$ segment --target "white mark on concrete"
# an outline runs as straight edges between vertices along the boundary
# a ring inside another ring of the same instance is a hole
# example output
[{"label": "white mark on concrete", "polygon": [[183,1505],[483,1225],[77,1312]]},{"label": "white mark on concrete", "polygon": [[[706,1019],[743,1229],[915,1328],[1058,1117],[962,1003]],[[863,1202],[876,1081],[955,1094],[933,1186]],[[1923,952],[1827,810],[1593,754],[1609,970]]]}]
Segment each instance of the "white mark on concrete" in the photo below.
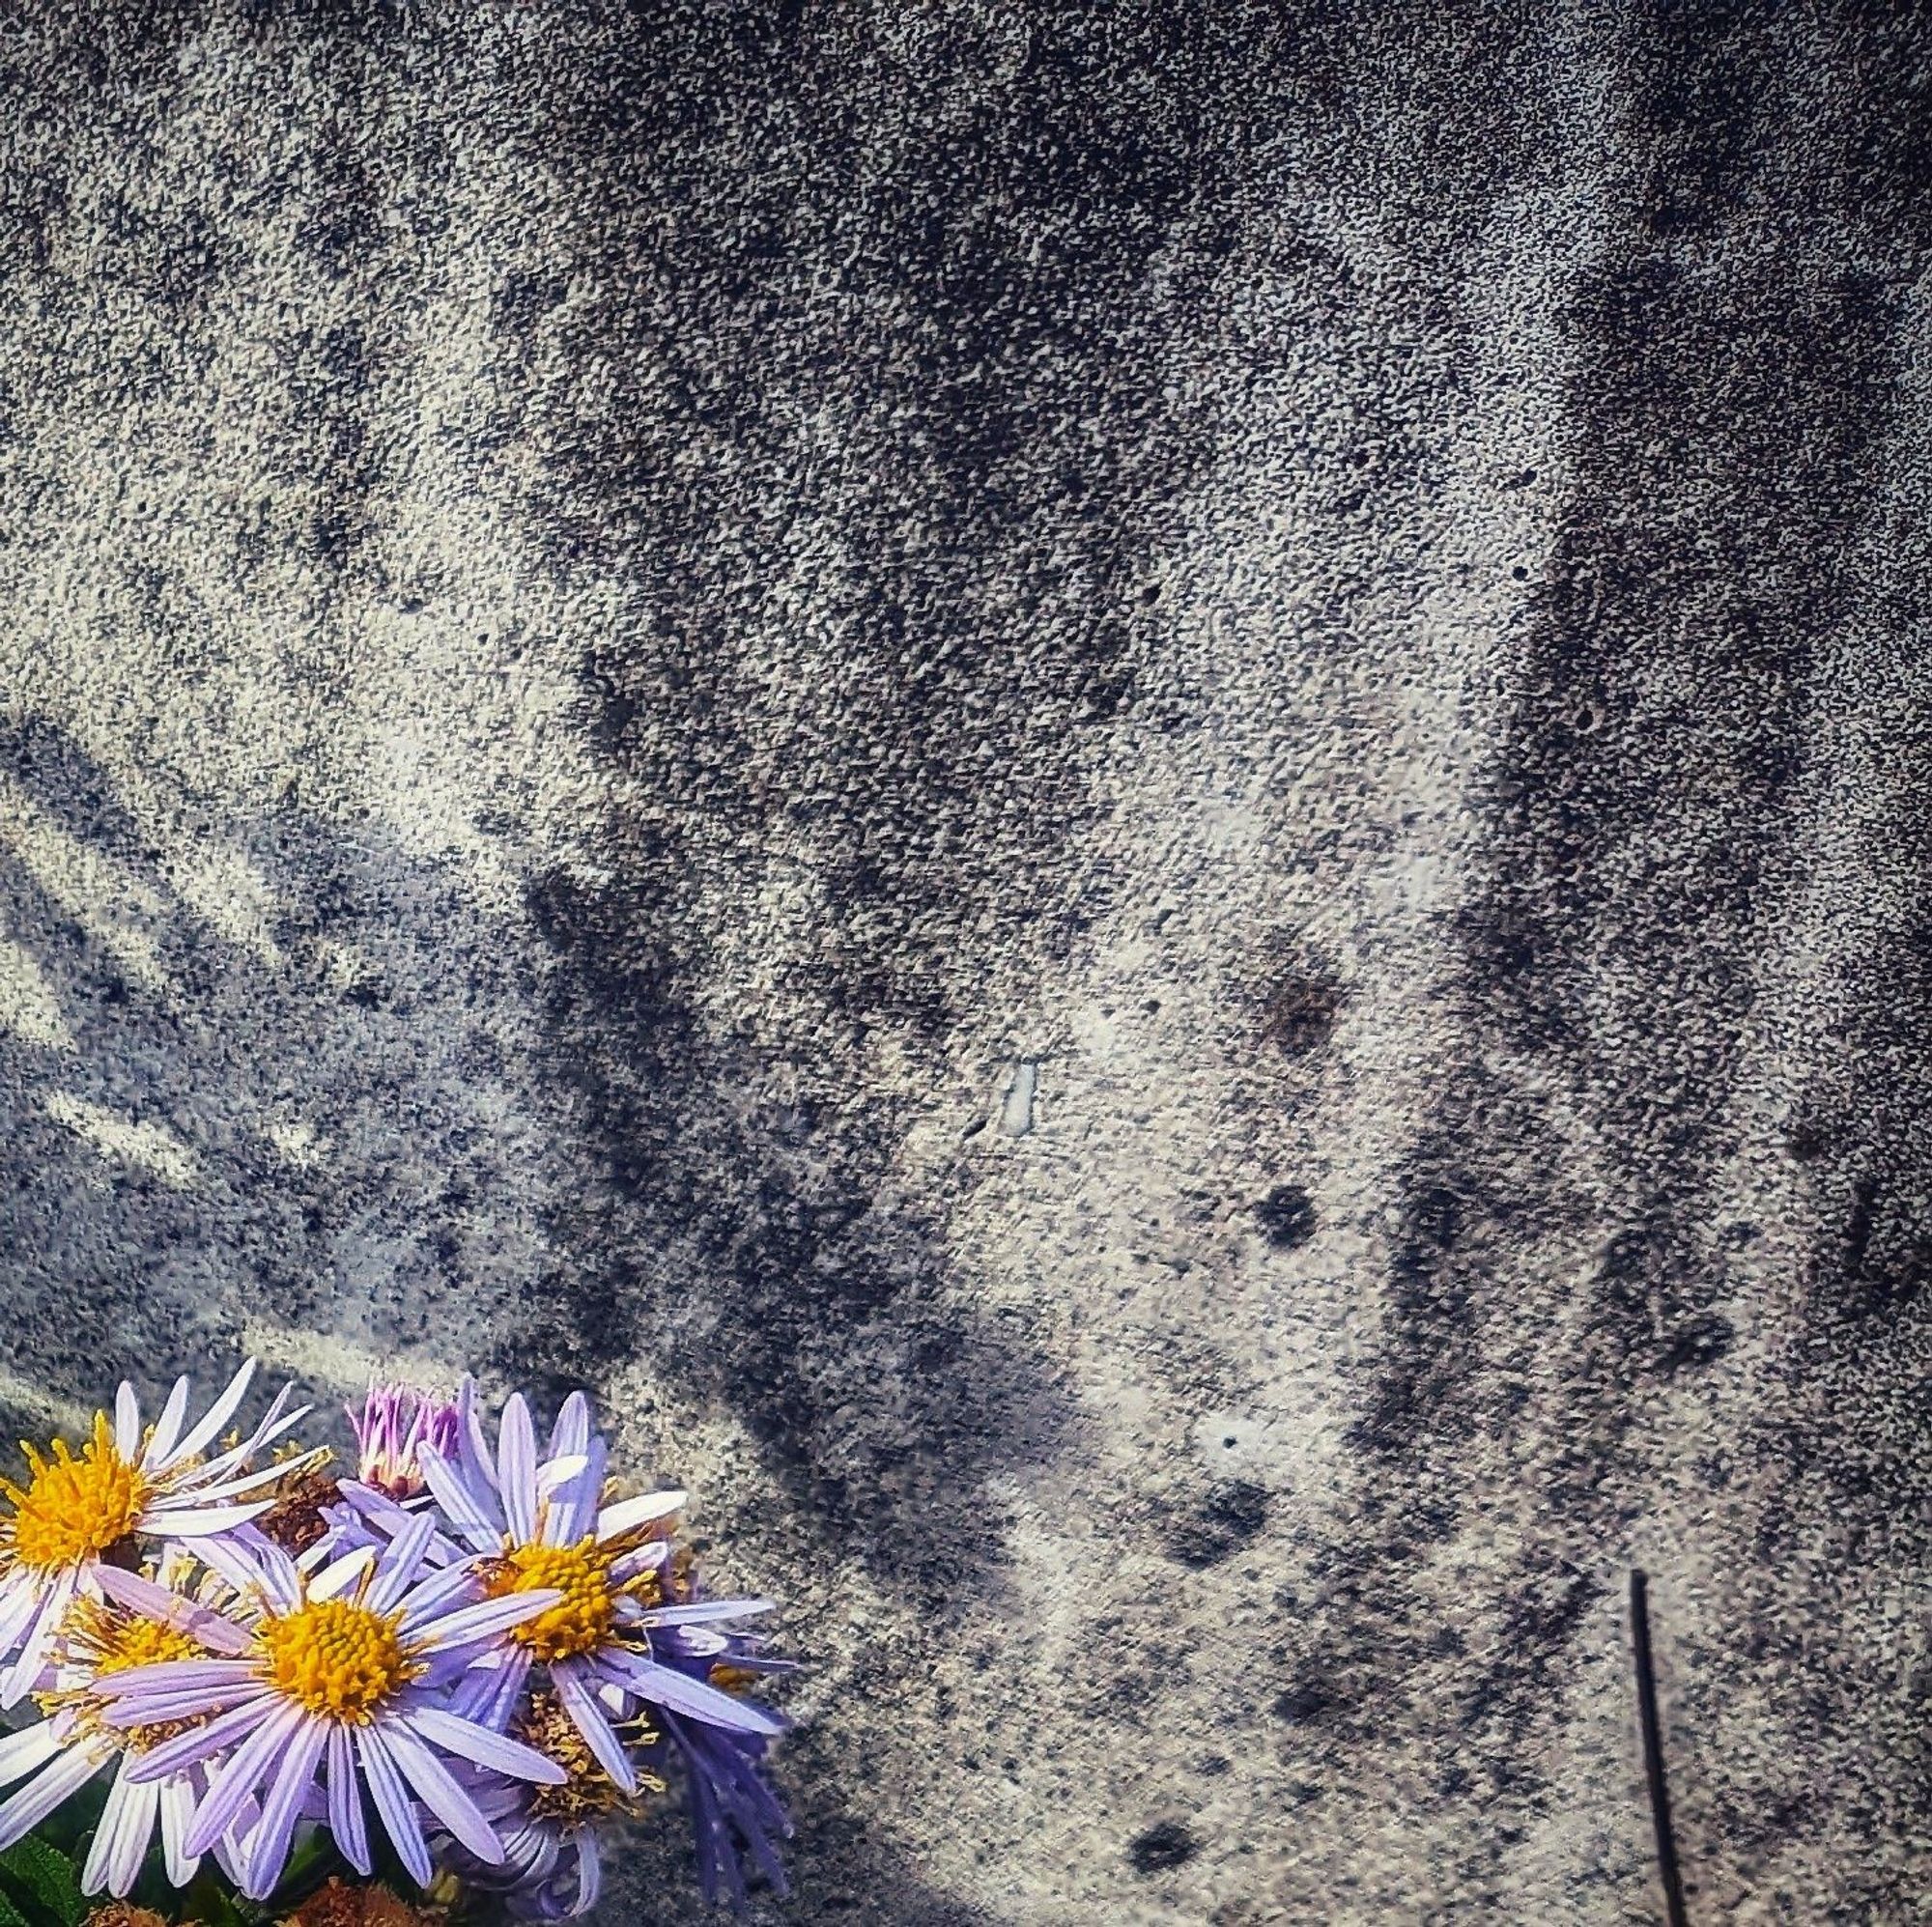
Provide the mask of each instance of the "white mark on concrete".
[{"label": "white mark on concrete", "polygon": [[298,1170],[309,1171],[319,1168],[325,1161],[321,1140],[312,1125],[301,1119],[272,1121],[268,1127],[267,1135],[283,1161]]},{"label": "white mark on concrete", "polygon": [[238,852],[202,849],[178,851],[169,864],[170,880],[183,900],[230,942],[246,949],[270,968],[280,968],[283,958],[270,928],[277,908],[270,886]]},{"label": "white mark on concrete", "polygon": [[1003,1135],[1015,1138],[1027,1135],[1033,1129],[1035,1101],[1037,1086],[1037,1063],[1024,1060],[1017,1066],[1005,1093],[997,1126]]},{"label": "white mark on concrete", "polygon": [[177,1189],[191,1189],[199,1178],[199,1165],[191,1149],[163,1124],[133,1119],[59,1091],[44,1099],[45,1112],[93,1146],[100,1154],[139,1166]]}]

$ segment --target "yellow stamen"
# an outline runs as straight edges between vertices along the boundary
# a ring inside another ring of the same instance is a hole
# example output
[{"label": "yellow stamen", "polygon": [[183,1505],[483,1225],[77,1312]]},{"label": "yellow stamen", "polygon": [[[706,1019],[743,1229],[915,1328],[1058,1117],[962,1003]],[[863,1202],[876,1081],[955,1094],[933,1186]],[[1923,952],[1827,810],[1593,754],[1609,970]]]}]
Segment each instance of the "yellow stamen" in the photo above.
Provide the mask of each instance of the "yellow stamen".
[{"label": "yellow stamen", "polygon": [[43,1572],[74,1567],[105,1551],[131,1532],[150,1496],[147,1482],[118,1452],[106,1415],[97,1414],[91,1438],[77,1459],[64,1441],[55,1441],[51,1462],[30,1444],[22,1443],[31,1475],[26,1488],[0,1479],[0,1493],[14,1505],[14,1516],[7,1526],[18,1561]]},{"label": "yellow stamen", "polygon": [[311,1602],[292,1613],[265,1621],[257,1634],[269,1680],[278,1691],[315,1714],[349,1724],[368,1724],[383,1704],[424,1670],[405,1651],[398,1632],[401,1613],[384,1616],[352,1601],[330,1600]]},{"label": "yellow stamen", "polygon": [[492,1598],[554,1587],[564,1595],[554,1606],[513,1629],[510,1636],[545,1663],[579,1657],[610,1642],[616,1625],[616,1602],[624,1589],[611,1581],[611,1571],[618,1552],[587,1536],[572,1547],[522,1544],[505,1551],[486,1576],[486,1590]]},{"label": "yellow stamen", "polygon": [[190,1633],[161,1622],[142,1617],[84,1596],[71,1604],[62,1629],[69,1651],[96,1677],[154,1663],[206,1658],[208,1649]]},{"label": "yellow stamen", "polygon": [[[73,1601],[62,1622],[61,1635],[69,1662],[94,1678],[153,1663],[207,1658],[209,1650],[191,1634],[176,1627],[136,1615],[111,1603],[83,1596]],[[70,1710],[84,1732],[136,1751],[144,1751],[206,1721],[201,1717],[124,1728],[107,1725],[100,1717],[101,1702],[86,1686],[35,1695],[45,1714]]]}]

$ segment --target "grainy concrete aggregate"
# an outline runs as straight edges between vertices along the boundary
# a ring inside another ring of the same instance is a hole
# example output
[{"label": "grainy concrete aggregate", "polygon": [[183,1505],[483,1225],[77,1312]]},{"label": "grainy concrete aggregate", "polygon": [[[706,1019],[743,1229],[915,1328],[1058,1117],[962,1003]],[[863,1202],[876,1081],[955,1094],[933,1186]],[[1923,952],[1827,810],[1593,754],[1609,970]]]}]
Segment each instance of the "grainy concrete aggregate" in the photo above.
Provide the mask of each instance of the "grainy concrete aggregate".
[{"label": "grainy concrete aggregate", "polygon": [[[796,1897],[757,1919],[946,1927],[1659,1921],[1621,1602],[1633,1562],[1651,1572],[1668,1750],[1698,1923],[1932,1919],[1927,1555],[1932,1530],[1927,559],[1932,33],[1908,7],[784,0],[347,5],[13,2],[0,19],[0,1392],[24,1422],[253,1348],[330,1398],[392,1368],[599,1392],[634,1462],[687,1486],[719,1581],[779,1596],[804,1674],[779,1772],[797,1814]],[[646,1828],[617,1865],[612,1922],[688,1913],[681,1841]]]}]

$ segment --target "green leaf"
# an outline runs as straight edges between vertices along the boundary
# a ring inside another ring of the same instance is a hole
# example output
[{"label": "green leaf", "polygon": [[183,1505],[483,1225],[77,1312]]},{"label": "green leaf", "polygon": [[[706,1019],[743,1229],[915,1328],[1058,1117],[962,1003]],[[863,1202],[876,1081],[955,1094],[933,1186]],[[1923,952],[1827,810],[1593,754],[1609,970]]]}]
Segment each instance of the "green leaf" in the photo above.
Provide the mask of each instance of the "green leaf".
[{"label": "green leaf", "polygon": [[204,1868],[187,1889],[182,1904],[181,1919],[187,1922],[206,1923],[208,1927],[246,1927],[255,1916],[245,1912],[222,1880],[210,1869]]},{"label": "green leaf", "polygon": [[20,1913],[5,1895],[0,1891],[0,1927],[36,1927],[36,1923]]},{"label": "green leaf", "polygon": [[68,1856],[30,1833],[0,1855],[0,1882],[10,1902],[30,1916],[41,1915],[58,1927],[78,1927],[89,1908],[80,1891],[74,1865]]},{"label": "green leaf", "polygon": [[278,1919],[289,1913],[332,1875],[354,1881],[354,1870],[340,1854],[327,1829],[319,1826],[296,1843],[273,1893],[265,1905],[270,1916]]}]

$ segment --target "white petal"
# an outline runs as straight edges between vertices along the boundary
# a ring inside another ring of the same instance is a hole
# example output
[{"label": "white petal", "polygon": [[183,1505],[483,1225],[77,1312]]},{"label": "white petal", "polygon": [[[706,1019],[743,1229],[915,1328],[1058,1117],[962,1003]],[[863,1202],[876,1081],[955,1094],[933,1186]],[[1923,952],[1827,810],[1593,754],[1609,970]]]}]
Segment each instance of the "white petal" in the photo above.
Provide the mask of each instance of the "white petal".
[{"label": "white petal", "polygon": [[214,1403],[174,1451],[167,1462],[172,1465],[196,1456],[218,1437],[240,1404],[256,1369],[256,1361],[251,1357],[246,1359]]},{"label": "white petal", "polygon": [[189,1379],[184,1375],[177,1377],[144,1456],[144,1469],[152,1471],[160,1469],[168,1462],[185,1418],[189,1390]]},{"label": "white petal", "polygon": [[685,1507],[689,1495],[681,1490],[668,1490],[644,1495],[616,1503],[599,1512],[597,1522],[597,1534],[600,1541],[606,1541],[675,1514]]},{"label": "white petal", "polygon": [[177,1776],[161,1783],[159,1790],[159,1809],[166,1873],[170,1884],[177,1888],[185,1887],[193,1878],[200,1864],[200,1856],[188,1856],[184,1850],[185,1838],[194,1812],[194,1795],[186,1776]]},{"label": "white petal", "polygon": [[131,1383],[124,1379],[118,1387],[115,1403],[114,1445],[121,1459],[130,1465],[138,1463],[141,1445],[141,1432],[138,1402]]}]

